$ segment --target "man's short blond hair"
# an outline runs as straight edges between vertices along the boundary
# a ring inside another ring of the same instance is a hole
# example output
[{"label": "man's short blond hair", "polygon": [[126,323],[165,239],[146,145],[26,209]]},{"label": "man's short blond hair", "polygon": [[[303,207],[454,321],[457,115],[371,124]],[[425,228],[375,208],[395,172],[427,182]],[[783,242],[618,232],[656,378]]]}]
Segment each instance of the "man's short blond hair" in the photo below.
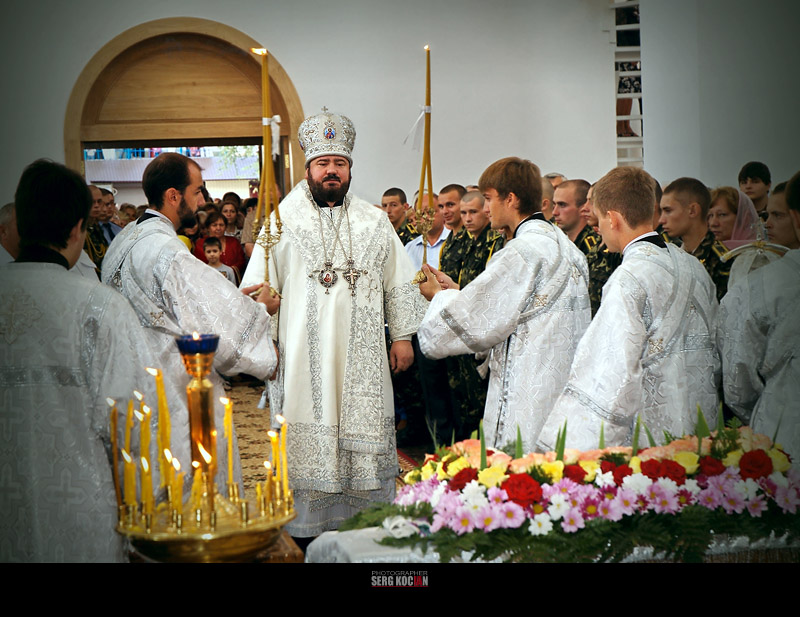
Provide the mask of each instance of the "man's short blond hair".
[{"label": "man's short blond hair", "polygon": [[604,216],[610,209],[618,212],[630,227],[634,228],[644,224],[652,222],[655,197],[655,181],[650,174],[641,169],[633,167],[617,167],[609,172],[594,185],[592,196],[592,203]]}]

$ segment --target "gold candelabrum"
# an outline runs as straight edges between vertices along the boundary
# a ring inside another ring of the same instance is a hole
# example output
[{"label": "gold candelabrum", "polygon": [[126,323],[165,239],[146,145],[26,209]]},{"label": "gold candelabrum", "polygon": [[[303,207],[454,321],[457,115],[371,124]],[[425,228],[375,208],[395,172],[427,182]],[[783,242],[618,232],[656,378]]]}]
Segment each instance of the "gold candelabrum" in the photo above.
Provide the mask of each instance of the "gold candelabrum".
[{"label": "gold candelabrum", "polygon": [[[423,108],[424,120],[424,146],[418,197],[416,204],[417,222],[417,229],[421,232],[423,251],[422,265],[427,264],[427,256],[428,234],[431,228],[436,211],[436,205],[433,198],[430,144],[431,130],[431,73],[430,48],[427,44],[424,48],[426,55],[426,85],[425,104]],[[420,268],[411,283],[418,285],[426,280],[426,274]],[[427,200],[427,206],[422,205],[425,196],[424,189],[426,178],[428,187]]]},{"label": "gold candelabrum", "polygon": [[[283,525],[295,518],[292,493],[288,486],[286,459],[286,426],[283,422],[280,431],[269,431],[272,448],[272,463],[266,462],[267,473],[265,482],[257,482],[254,502],[240,493],[238,484],[233,479],[232,403],[227,399],[220,399],[225,405],[225,435],[228,447],[228,472],[227,497],[220,494],[214,481],[218,467],[217,434],[214,419],[214,386],[208,379],[218,341],[217,335],[195,335],[176,338],[186,371],[192,378],[187,387],[193,479],[188,499],[184,499],[184,474],[178,461],[170,452],[168,412],[161,371],[148,369],[156,378],[159,409],[158,446],[163,500],[154,507],[149,447],[150,439],[150,410],[142,401],[142,395],[136,392],[140,405],[139,413],[133,410],[133,401],[129,402],[125,430],[125,444],[121,449],[123,469],[122,490],[118,473],[114,474],[119,514],[117,532],[129,539],[133,547],[146,558],[156,561],[193,562],[241,561],[251,559],[277,541]],[[137,466],[131,453],[131,433],[134,416],[142,420],[140,430],[141,464]],[[109,398],[111,409],[112,460],[117,460],[117,403]],[[136,468],[140,468],[139,499],[137,495]]]}]

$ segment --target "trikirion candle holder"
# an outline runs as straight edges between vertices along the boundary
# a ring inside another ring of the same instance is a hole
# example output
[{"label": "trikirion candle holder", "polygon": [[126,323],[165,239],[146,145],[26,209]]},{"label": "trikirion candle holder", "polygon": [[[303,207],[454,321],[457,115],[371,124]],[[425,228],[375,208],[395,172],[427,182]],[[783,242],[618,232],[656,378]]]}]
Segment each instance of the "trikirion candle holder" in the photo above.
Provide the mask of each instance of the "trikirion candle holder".
[{"label": "trikirion candle holder", "polygon": [[[217,335],[195,334],[175,338],[185,369],[192,378],[186,389],[190,424],[192,484],[188,499],[184,500],[184,476],[180,463],[171,455],[168,433],[159,432],[159,446],[165,459],[162,469],[161,495],[166,497],[153,509],[152,495],[141,495],[150,484],[139,482],[139,500],[130,497],[136,493],[135,478],[130,469],[130,454],[123,449],[123,457],[129,466],[124,476],[125,490],[118,490],[119,517],[117,531],[129,540],[135,550],[148,560],[168,562],[202,562],[247,561],[276,542],[283,526],[295,518],[292,492],[288,488],[285,451],[273,448],[272,463],[267,465],[266,481],[257,483],[255,501],[239,494],[238,483],[228,482],[227,498],[218,492],[214,479],[218,468],[217,433],[214,420],[214,386],[208,378],[219,339]],[[142,452],[140,468],[144,479],[145,470],[152,470],[148,452]],[[112,408],[112,435],[116,435],[117,412],[115,401],[108,400]],[[226,437],[232,445],[232,420],[226,420]],[[167,405],[163,391],[159,391],[159,404]],[[284,449],[286,424],[280,427]],[[231,403],[226,401],[226,414],[231,412]],[[159,379],[160,371],[147,370]],[[111,446],[116,451],[117,445],[115,436]],[[123,505],[121,495],[127,495]]]}]

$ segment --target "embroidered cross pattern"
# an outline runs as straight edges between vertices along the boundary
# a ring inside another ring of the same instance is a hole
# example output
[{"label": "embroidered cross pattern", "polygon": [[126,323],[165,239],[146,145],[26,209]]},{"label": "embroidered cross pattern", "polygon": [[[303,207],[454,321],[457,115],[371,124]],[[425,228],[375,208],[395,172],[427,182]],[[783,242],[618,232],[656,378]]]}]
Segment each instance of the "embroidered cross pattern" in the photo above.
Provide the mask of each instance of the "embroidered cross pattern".
[{"label": "embroidered cross pattern", "polygon": [[658,339],[648,339],[649,350],[651,354],[658,353],[662,352],[664,348],[663,345],[664,338],[660,338]]}]

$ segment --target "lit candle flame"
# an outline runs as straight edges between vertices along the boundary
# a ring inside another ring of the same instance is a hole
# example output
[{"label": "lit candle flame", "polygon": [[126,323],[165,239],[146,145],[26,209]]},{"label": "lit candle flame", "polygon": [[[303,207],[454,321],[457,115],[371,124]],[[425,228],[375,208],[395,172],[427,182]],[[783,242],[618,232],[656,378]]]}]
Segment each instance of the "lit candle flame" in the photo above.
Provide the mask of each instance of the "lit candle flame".
[{"label": "lit candle flame", "polygon": [[196,341],[200,339],[200,337],[199,333],[195,331],[195,332],[192,333],[192,339]]},{"label": "lit candle flame", "polygon": [[424,48],[425,51],[429,51],[430,47],[429,49],[429,45],[425,45]]},{"label": "lit candle flame", "polygon": [[197,461],[192,461],[191,465],[192,465],[193,468],[197,469],[200,467],[200,463]]},{"label": "lit candle flame", "polygon": [[266,55],[268,51],[264,48],[251,48],[251,52],[252,52],[258,55]]},{"label": "lit candle flame", "polygon": [[147,372],[152,376],[156,376],[160,373],[159,369],[155,368],[147,367],[149,368],[145,368],[146,372]]},{"label": "lit candle flame", "polygon": [[132,462],[132,458],[131,457],[125,449],[123,448],[121,451],[123,457],[126,463],[128,463]]},{"label": "lit candle flame", "polygon": [[285,417],[279,414],[277,414],[276,417],[277,422],[282,425],[286,422],[286,421]]},{"label": "lit candle flame", "polygon": [[197,442],[198,448],[200,452],[206,463],[210,463],[212,459],[212,457],[210,453],[204,448],[201,442]]},{"label": "lit candle flame", "polygon": [[272,471],[271,470],[271,463],[268,461],[264,461],[264,465],[268,472]]},{"label": "lit candle flame", "polygon": [[144,472],[147,473],[149,469],[149,466],[147,461],[145,457],[141,457],[141,465]]},{"label": "lit candle flame", "polygon": [[142,408],[142,410],[143,414],[148,415],[151,413],[151,409],[147,405],[143,405]]},{"label": "lit candle flame", "polygon": [[220,397],[219,400],[223,405],[225,405],[229,404],[230,400],[229,398],[225,397]]},{"label": "lit candle flame", "polygon": [[141,422],[144,421],[144,414],[137,410],[134,410],[134,414],[137,419]]},{"label": "lit candle flame", "polygon": [[269,432],[268,430],[268,435],[270,438],[271,439],[277,439],[278,435],[276,431],[272,430],[270,430]]},{"label": "lit candle flame", "polygon": [[115,403],[114,399],[110,398],[106,398],[107,404],[111,407],[112,407],[116,404]]},{"label": "lit candle flame", "polygon": [[163,450],[165,458],[169,464],[171,464],[173,459],[173,457],[170,450],[166,448]]},{"label": "lit candle flame", "polygon": [[181,466],[178,460],[178,459],[173,457],[172,460],[172,464],[174,468],[177,472],[179,472],[181,468]]},{"label": "lit candle flame", "polygon": [[136,398],[141,402],[143,398],[143,394],[136,390],[134,390],[133,393]]}]

